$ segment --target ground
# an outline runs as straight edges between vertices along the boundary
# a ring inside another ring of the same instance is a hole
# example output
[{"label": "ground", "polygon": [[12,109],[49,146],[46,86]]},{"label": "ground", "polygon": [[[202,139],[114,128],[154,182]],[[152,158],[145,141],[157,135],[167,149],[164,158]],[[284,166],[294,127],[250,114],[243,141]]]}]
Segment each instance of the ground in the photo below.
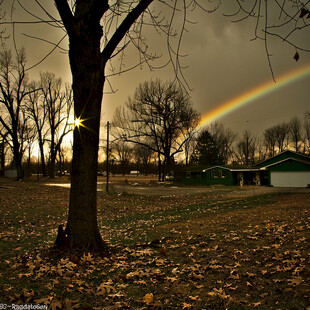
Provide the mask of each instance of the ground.
[{"label": "ground", "polygon": [[133,179],[129,176],[124,179],[112,179],[113,186],[108,194],[103,191],[98,191],[98,214],[100,230],[104,239],[110,244],[111,252],[108,256],[97,256],[87,253],[80,258],[74,253],[64,255],[49,251],[56,237],[58,225],[66,222],[69,193],[68,187],[46,186],[46,183],[66,183],[68,179],[44,180],[28,180],[22,183],[0,178],[0,213],[2,221],[0,235],[0,304],[3,310],[4,305],[20,304],[46,305],[53,309],[269,309],[307,309],[309,298],[309,218],[310,190],[284,192],[268,188],[262,193],[256,188],[218,187],[201,189],[158,184],[152,179]]}]

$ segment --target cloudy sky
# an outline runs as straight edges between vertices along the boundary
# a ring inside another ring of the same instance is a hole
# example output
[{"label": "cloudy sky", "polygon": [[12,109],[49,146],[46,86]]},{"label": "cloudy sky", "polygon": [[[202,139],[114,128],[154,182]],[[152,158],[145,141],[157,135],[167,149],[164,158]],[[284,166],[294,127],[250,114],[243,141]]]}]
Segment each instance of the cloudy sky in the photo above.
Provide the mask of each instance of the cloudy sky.
[{"label": "cloudy sky", "polygon": [[[182,54],[188,55],[182,59],[182,64],[186,67],[183,71],[187,81],[192,90],[191,95],[194,107],[203,115],[207,114],[217,107],[268,82],[272,81],[272,76],[268,63],[264,43],[260,40],[251,41],[254,37],[255,24],[247,20],[239,23],[232,23],[233,17],[225,17],[223,13],[230,14],[233,10],[232,1],[221,1],[224,3],[215,13],[209,14],[198,9],[188,17],[196,23],[188,25],[182,41]],[[240,133],[247,129],[257,134],[269,127],[284,121],[288,121],[294,116],[303,117],[305,111],[310,111],[308,89],[310,82],[310,69],[308,74],[281,87],[275,82],[272,92],[249,103],[218,119],[228,127]],[[115,108],[125,102],[129,96],[133,95],[138,84],[147,80],[158,78],[164,81],[173,78],[171,67],[150,72],[149,68],[145,65],[120,76],[113,76],[108,79],[116,93],[110,94],[110,88],[106,85],[102,112],[103,116],[103,121],[112,120]],[[29,37],[34,35],[39,36],[53,42],[58,42],[64,35],[63,31],[47,25],[31,25],[19,24],[14,27],[17,48],[25,45],[28,58],[28,66],[34,65],[51,50],[52,45]],[[300,58],[298,62],[293,59],[296,49],[279,40],[273,39],[268,43],[275,79],[279,81],[283,75],[310,66],[310,53],[300,52]],[[71,78],[68,57],[65,51],[56,50],[48,58],[29,72],[31,79],[38,79],[40,71],[50,71],[61,77],[66,82],[70,82]],[[153,30],[149,29],[146,34],[150,48],[154,48],[157,54],[163,56],[154,65],[160,65],[165,62],[167,53],[164,36],[155,35]],[[34,0],[21,1],[26,9],[41,16],[45,16]],[[27,21],[34,19],[15,3],[17,7],[13,15],[15,20]],[[305,47],[310,49],[309,32],[300,32],[296,38]],[[129,49],[126,54],[125,63],[129,65],[138,61],[138,55]],[[42,5],[56,17],[57,13],[50,0],[41,0]],[[5,0],[6,19],[10,18],[10,0]],[[61,45],[65,50],[68,46],[66,38]],[[6,26],[8,34],[12,33],[12,27]],[[7,45],[13,49],[12,40],[8,40]]]}]

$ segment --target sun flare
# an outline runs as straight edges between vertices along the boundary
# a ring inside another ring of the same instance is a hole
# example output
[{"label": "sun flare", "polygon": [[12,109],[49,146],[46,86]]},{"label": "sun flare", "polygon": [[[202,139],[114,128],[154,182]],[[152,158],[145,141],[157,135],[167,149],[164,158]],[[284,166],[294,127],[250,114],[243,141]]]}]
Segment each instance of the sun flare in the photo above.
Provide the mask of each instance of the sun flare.
[{"label": "sun flare", "polygon": [[74,126],[79,128],[80,125],[81,127],[82,122],[80,118],[76,118],[74,121]]}]

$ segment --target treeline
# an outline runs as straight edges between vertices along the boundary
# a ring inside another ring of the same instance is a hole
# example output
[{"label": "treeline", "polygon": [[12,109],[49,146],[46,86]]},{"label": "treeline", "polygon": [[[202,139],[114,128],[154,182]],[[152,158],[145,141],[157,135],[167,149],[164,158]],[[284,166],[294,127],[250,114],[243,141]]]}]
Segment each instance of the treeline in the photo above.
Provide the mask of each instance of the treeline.
[{"label": "treeline", "polygon": [[291,150],[309,155],[310,153],[310,113],[306,111],[302,118],[294,116],[289,122],[283,122],[266,129],[261,135],[253,135],[249,130],[245,130],[242,134],[235,133],[229,129],[225,128],[223,124],[217,122],[212,124],[207,128],[203,129],[192,142],[192,147],[191,164],[209,165],[224,164],[231,164],[248,166],[273,156],[286,150]]},{"label": "treeline", "polygon": [[[267,128],[261,135],[255,136],[248,130],[238,134],[217,121],[206,128],[199,129],[200,115],[194,108],[189,96],[173,82],[164,82],[157,80],[142,83],[137,88],[133,96],[122,106],[117,108],[111,124],[109,150],[109,169],[111,173],[125,174],[135,170],[143,174],[158,173],[158,180],[165,180],[166,175],[186,165],[220,165],[235,164],[247,166],[288,149],[307,154],[310,154],[310,113],[306,112],[303,118],[294,117],[289,121]],[[63,85],[61,79],[49,72],[40,73],[40,81],[31,81],[26,73],[26,54],[24,48],[17,52],[17,56],[13,58],[11,51],[4,49],[0,52],[0,134],[2,141],[0,148],[10,160],[10,166],[16,168],[19,178],[23,177],[23,171],[33,172],[52,177],[65,170],[69,171],[72,154],[72,146],[69,138],[64,142],[65,137],[73,130],[74,126],[72,89],[70,85]],[[106,172],[105,159],[106,141],[102,139],[99,155],[99,171]]]},{"label": "treeline", "polygon": [[[183,145],[183,147],[177,156],[172,156],[165,174],[179,170],[189,165],[193,166],[198,165],[237,165],[248,166],[289,149],[298,152],[310,155],[310,114],[306,112],[303,118],[294,117],[288,122],[283,122],[266,129],[262,134],[256,136],[246,129],[242,134],[238,134],[230,129],[225,127],[222,123],[218,122],[213,123],[208,127],[198,130],[197,126],[189,139]],[[114,141],[110,146],[110,172],[114,174],[126,174],[133,170],[137,170],[142,174],[158,173],[160,167],[158,153],[145,145],[129,140],[125,130]],[[106,162],[99,164],[101,171],[106,171]],[[119,133],[120,125],[111,130]],[[166,160],[161,157],[162,163]],[[160,179],[163,180],[163,172]]]},{"label": "treeline", "polygon": [[53,73],[47,72],[40,73],[40,81],[30,80],[27,74],[26,65],[26,54],[24,48],[16,52],[16,57],[13,57],[12,52],[4,48],[0,53],[0,137],[2,138],[1,151],[6,156],[2,156],[10,159],[10,165],[16,169],[18,178],[23,178],[25,166],[28,170],[33,169],[31,162],[35,146],[38,159],[40,157],[40,170],[43,176],[47,176],[54,177],[56,169],[56,162],[60,163],[64,162],[66,154],[70,148],[63,143],[66,135],[73,130],[73,125],[70,120],[71,118],[73,123],[72,111],[73,107],[73,97],[72,90],[70,85],[63,85],[61,79],[56,77]]},{"label": "treeline", "polygon": [[246,129],[242,134],[238,134],[217,121],[206,128],[199,128],[200,115],[193,108],[188,96],[172,83],[164,83],[158,80],[140,84],[133,97],[128,99],[124,106],[117,108],[113,119],[111,132],[114,139],[110,146],[110,151],[112,162],[117,165],[119,171],[126,174],[133,167],[144,173],[148,173],[148,167],[157,167],[157,172],[160,180],[164,180],[165,175],[185,165],[241,165],[248,166],[288,149],[307,154],[310,154],[310,113],[306,112],[303,118],[293,117],[288,123],[284,122],[268,128],[260,135],[255,135]]}]

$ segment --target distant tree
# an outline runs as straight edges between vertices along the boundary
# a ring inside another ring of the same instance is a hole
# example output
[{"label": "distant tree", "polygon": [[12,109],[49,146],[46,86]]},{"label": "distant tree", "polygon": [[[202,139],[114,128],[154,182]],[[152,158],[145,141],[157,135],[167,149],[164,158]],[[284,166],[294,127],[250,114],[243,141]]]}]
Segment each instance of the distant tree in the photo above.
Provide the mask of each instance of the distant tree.
[{"label": "distant tree", "polygon": [[40,87],[39,83],[32,81],[29,85],[30,91],[26,99],[26,108],[27,114],[30,118],[34,124],[36,129],[36,136],[40,154],[41,168],[43,177],[47,176],[44,147],[46,140],[48,132],[47,127],[46,129],[47,117],[48,109],[44,103],[42,91],[39,89]]},{"label": "distant tree", "polygon": [[284,151],[287,147],[287,145],[286,141],[288,140],[289,134],[289,127],[287,123],[284,122],[280,124],[275,126],[274,128],[277,146],[278,150],[280,153]]},{"label": "distant tree", "polygon": [[289,125],[289,132],[290,140],[293,145],[295,151],[297,152],[301,149],[300,148],[302,137],[302,126],[301,121],[298,117],[294,117],[290,120]]},{"label": "distant tree", "polygon": [[254,163],[255,161],[256,144],[256,140],[252,135],[250,131],[246,130],[245,129],[242,139],[238,142],[237,147],[236,156],[241,164],[248,166]]},{"label": "distant tree", "polygon": [[119,163],[120,165],[122,175],[125,175],[128,170],[129,164],[132,159],[133,155],[133,146],[132,146],[128,143],[122,139],[118,139],[113,142],[111,147],[113,151],[114,157]]},{"label": "distant tree", "polygon": [[47,111],[47,121],[49,130],[48,139],[50,151],[49,156],[49,161],[48,174],[50,178],[54,178],[55,174],[55,167],[57,155],[64,137],[72,130],[72,126],[69,125],[69,119],[73,103],[72,96],[72,91],[67,87],[65,92],[62,88],[62,82],[60,78],[56,78],[55,74],[49,72],[41,73],[41,87],[43,95],[44,105]]},{"label": "distant tree", "polygon": [[171,82],[163,83],[158,80],[147,82],[140,84],[135,93],[133,98],[129,98],[126,104],[126,110],[121,111],[117,110],[114,120],[114,126],[121,128],[127,141],[145,146],[147,147],[158,155],[159,179],[164,180],[166,171],[170,168],[171,160],[175,154],[182,152],[185,142],[191,138],[191,134],[195,129],[199,122],[199,115],[193,108],[188,96],[181,89]]},{"label": "distant tree", "polygon": [[[27,119],[27,123],[26,124],[24,133],[25,139],[25,148],[27,153],[27,169],[26,173],[30,174],[31,168],[31,160],[34,142],[35,142],[37,138],[36,129],[34,123]],[[26,110],[24,113],[25,113],[26,116]]]},{"label": "distant tree", "polygon": [[276,152],[275,146],[276,148],[277,139],[275,131],[275,127],[272,127],[267,129],[264,132],[264,138],[265,146],[267,150],[268,156],[274,156]]},{"label": "distant tree", "polygon": [[26,61],[26,54],[24,49],[18,50],[15,61],[13,58],[11,51],[4,48],[0,53],[0,121],[3,128],[2,133],[7,143],[11,148],[17,172],[17,178],[23,178],[22,165],[22,159],[25,149],[25,136],[28,117],[26,116],[25,109],[25,97],[32,91],[27,89],[27,79],[25,71]]},{"label": "distant tree", "polygon": [[305,153],[309,155],[310,153],[310,112],[306,112],[305,115],[303,124],[304,132],[304,145]]},{"label": "distant tree", "polygon": [[236,140],[238,135],[230,129],[229,128],[225,128],[223,124],[218,122],[215,122],[210,125],[209,130],[209,131],[213,138],[219,150],[219,158],[223,158],[223,163],[227,164],[232,158],[233,154],[233,146]]},{"label": "distant tree", "polygon": [[267,156],[268,151],[266,149],[266,145],[264,139],[265,138],[258,138],[256,141],[256,145],[257,161],[259,162],[265,160]]},{"label": "distant tree", "polygon": [[221,154],[217,144],[213,137],[208,130],[203,130],[198,137],[197,140],[196,146],[193,153],[191,157],[191,164],[206,165],[219,165],[224,163],[224,160]]},{"label": "distant tree", "polygon": [[140,144],[136,144],[134,148],[134,155],[136,159],[137,165],[141,166],[142,170],[145,175],[149,174],[148,173],[149,166],[151,162],[152,156],[154,152],[149,148],[145,146]]}]

